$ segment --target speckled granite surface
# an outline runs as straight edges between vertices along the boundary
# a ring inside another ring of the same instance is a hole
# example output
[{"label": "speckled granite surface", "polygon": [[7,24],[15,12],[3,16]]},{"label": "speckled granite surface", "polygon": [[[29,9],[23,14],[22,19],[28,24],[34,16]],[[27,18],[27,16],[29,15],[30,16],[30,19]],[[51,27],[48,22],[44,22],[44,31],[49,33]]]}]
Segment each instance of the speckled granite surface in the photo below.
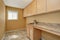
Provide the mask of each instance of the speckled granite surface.
[{"label": "speckled granite surface", "polygon": [[18,30],[14,31],[6,32],[5,35],[4,40],[30,40],[27,38],[26,31],[24,30]]},{"label": "speckled granite surface", "polygon": [[48,32],[56,35],[60,36],[60,23],[47,23],[41,22],[37,24],[35,24],[35,28]]}]

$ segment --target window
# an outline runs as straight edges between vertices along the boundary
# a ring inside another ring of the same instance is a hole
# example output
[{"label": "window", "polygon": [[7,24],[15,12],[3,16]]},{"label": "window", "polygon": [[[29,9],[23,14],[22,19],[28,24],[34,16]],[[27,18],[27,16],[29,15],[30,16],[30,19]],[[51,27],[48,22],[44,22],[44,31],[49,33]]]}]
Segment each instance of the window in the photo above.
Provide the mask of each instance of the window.
[{"label": "window", "polygon": [[18,11],[10,11],[9,9],[8,14],[8,20],[17,20],[18,18]]}]

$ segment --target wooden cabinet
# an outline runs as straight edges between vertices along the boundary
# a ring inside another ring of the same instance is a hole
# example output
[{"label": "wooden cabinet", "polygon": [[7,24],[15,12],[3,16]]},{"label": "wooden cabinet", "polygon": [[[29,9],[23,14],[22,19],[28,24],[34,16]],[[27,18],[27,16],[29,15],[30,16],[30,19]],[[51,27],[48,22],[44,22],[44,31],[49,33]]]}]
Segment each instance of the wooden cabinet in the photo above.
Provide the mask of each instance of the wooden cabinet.
[{"label": "wooden cabinet", "polygon": [[37,0],[37,14],[45,13],[47,9],[46,10],[47,5],[46,4],[47,0]]},{"label": "wooden cabinet", "polygon": [[27,27],[27,37],[31,39],[33,39],[33,25],[29,24],[30,25],[27,25],[26,29]]},{"label": "wooden cabinet", "polygon": [[31,5],[31,14],[34,15],[36,14],[36,9],[37,5],[36,4],[36,0],[34,0]]},{"label": "wooden cabinet", "polygon": [[47,12],[46,11],[46,0],[33,0],[33,2],[24,9],[24,16],[30,16],[39,14]]},{"label": "wooden cabinet", "polygon": [[38,29],[34,28],[33,35],[33,40],[41,40],[42,36],[41,35],[42,31]]},{"label": "wooden cabinet", "polygon": [[33,35],[34,37],[34,29],[32,25],[30,27],[30,39],[33,40],[34,40]]},{"label": "wooden cabinet", "polygon": [[60,10],[60,0],[47,0],[47,12],[56,11],[56,10]]},{"label": "wooden cabinet", "polygon": [[33,0],[33,2],[24,9],[24,15],[25,17],[35,15],[43,13],[47,12],[46,11],[46,0]]},{"label": "wooden cabinet", "polygon": [[32,12],[32,8],[31,4],[27,7],[27,11],[26,16],[31,16],[32,14],[31,10]]},{"label": "wooden cabinet", "polygon": [[41,36],[41,30],[37,29],[36,30],[32,24],[29,24],[27,27],[27,35],[30,39],[31,40],[40,40]]},{"label": "wooden cabinet", "polygon": [[30,38],[29,35],[30,37],[30,26],[29,25],[26,27],[27,31],[27,37]]},{"label": "wooden cabinet", "polygon": [[24,17],[29,16],[36,14],[36,0],[33,1],[33,2],[24,9]]},{"label": "wooden cabinet", "polygon": [[[24,15],[26,15],[26,17],[29,16],[36,15],[49,12],[60,10],[60,0],[32,0],[34,1],[23,10],[27,11],[28,12],[24,12]],[[28,10],[26,10],[26,9],[27,9]]]},{"label": "wooden cabinet", "polygon": [[27,7],[26,7],[23,12],[23,16],[26,17],[28,12]]},{"label": "wooden cabinet", "polygon": [[27,27],[27,37],[32,38],[33,35],[30,34],[33,34],[33,26],[34,25],[30,24],[28,25],[27,25],[26,29]]}]

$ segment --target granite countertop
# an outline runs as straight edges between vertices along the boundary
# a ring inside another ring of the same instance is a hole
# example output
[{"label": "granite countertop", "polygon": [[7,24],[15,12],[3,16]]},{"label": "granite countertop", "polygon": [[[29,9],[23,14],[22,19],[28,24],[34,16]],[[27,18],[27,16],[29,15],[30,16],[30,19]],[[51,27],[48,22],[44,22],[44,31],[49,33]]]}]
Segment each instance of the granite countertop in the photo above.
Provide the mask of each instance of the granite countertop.
[{"label": "granite countertop", "polygon": [[57,35],[60,36],[60,24],[54,23],[45,23],[41,22],[37,24],[36,24],[35,28],[37,28],[41,30],[49,32]]},{"label": "granite countertop", "polygon": [[48,23],[40,22],[36,24],[32,23],[29,23],[35,26],[33,27],[39,29],[40,29],[40,30],[48,32],[56,35],[60,36],[60,24],[58,23]]}]

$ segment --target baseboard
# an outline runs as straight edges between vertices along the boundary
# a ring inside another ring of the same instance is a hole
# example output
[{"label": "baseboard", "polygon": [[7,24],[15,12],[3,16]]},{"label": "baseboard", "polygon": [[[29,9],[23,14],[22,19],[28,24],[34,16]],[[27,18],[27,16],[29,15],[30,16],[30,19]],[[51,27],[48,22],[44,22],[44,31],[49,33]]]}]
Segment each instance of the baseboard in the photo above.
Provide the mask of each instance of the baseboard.
[{"label": "baseboard", "polygon": [[26,30],[26,28],[22,28],[22,29],[10,30],[5,32],[10,32],[22,30]]}]

